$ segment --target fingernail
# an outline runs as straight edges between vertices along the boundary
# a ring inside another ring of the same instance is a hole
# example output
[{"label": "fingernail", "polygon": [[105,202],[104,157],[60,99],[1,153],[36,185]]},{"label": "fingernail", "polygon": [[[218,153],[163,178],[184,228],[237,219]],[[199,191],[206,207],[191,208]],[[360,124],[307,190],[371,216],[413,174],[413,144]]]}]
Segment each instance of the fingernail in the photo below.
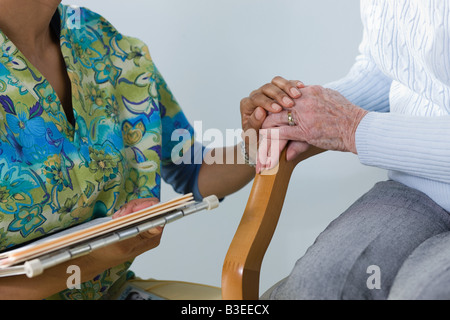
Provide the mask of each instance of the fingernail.
[{"label": "fingernail", "polygon": [[277,110],[277,112],[282,110],[282,107],[279,105],[275,103],[273,105],[272,103],[272,107],[276,112]]},{"label": "fingernail", "polygon": [[297,87],[302,88],[300,87],[304,87],[304,83],[303,83],[300,81],[297,82]]},{"label": "fingernail", "polygon": [[283,99],[283,103],[287,106],[293,105],[293,101],[287,97],[284,97]]},{"label": "fingernail", "polygon": [[124,210],[124,209],[122,206],[120,209],[116,211],[113,215],[114,217],[118,217]]},{"label": "fingernail", "polygon": [[258,108],[255,113],[255,117],[258,121],[262,120],[264,116],[264,112],[259,108]]},{"label": "fingernail", "polygon": [[296,90],[296,88],[292,88],[290,91],[292,95],[296,97],[302,94],[301,93],[297,88]]},{"label": "fingernail", "polygon": [[124,211],[125,209],[125,208],[123,205],[120,209],[119,207],[119,210],[116,211],[116,213],[120,213]]},{"label": "fingernail", "polygon": [[150,229],[146,232],[149,232],[147,233],[153,236],[158,235],[162,232],[162,228],[163,227],[160,226]]}]

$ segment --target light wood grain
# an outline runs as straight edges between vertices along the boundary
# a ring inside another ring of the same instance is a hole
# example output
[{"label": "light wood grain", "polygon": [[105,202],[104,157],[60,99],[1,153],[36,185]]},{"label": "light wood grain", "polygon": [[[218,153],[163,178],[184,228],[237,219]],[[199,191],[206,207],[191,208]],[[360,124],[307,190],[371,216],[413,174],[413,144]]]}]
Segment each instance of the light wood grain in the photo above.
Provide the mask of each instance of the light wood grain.
[{"label": "light wood grain", "polygon": [[223,265],[222,276],[222,299],[227,300],[259,300],[259,284],[262,261],[276,228],[283,205],[292,172],[298,163],[324,151],[315,147],[311,147],[293,161],[287,162],[285,152],[282,153],[278,167],[274,170],[256,175],[247,204],[239,225],[229,248]]}]

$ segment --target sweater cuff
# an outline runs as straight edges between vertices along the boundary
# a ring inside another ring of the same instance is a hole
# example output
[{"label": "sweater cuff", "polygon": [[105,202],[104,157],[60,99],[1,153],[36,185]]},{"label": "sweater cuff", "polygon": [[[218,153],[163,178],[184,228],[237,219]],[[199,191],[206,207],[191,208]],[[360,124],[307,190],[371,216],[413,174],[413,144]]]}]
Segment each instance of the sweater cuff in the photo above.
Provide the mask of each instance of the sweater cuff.
[{"label": "sweater cuff", "polygon": [[368,141],[370,129],[372,124],[376,117],[376,112],[368,112],[363,118],[357,128],[355,135],[355,144],[358,156],[361,163],[365,165],[371,165],[370,162],[369,147],[368,149],[369,144]]}]

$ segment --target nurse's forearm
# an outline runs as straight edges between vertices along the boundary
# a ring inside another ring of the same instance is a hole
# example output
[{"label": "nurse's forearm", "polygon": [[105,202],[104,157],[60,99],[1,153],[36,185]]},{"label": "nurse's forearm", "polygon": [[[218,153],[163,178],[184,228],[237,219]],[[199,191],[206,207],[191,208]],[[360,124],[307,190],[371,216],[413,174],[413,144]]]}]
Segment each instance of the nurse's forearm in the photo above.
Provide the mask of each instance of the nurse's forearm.
[{"label": "nurse's forearm", "polygon": [[214,149],[209,152],[205,156],[199,173],[198,182],[199,191],[203,197],[213,194],[220,198],[222,198],[239,190],[249,183],[255,177],[255,169],[250,166],[245,164],[240,149],[240,145],[236,145],[236,146]]},{"label": "nurse's forearm", "polygon": [[[139,235],[96,250],[85,256],[80,257],[58,265],[52,268],[45,270],[43,274],[33,278],[28,278],[25,276],[17,276],[0,278],[0,300],[31,300],[44,299],[56,293],[68,288],[67,280],[73,274],[67,270],[70,265],[79,267],[79,279],[80,284],[91,280],[104,271],[119,265],[125,262],[130,261],[139,255],[159,245],[162,232],[162,228],[158,227],[141,233]],[[70,280],[69,285],[73,285]]]},{"label": "nurse's forearm", "polygon": [[81,282],[83,282],[91,279],[96,275],[86,271],[92,269],[89,265],[93,264],[88,255],[59,265],[47,270],[41,275],[33,278],[29,278],[24,275],[2,278],[0,278],[0,300],[40,300],[48,297],[67,288],[67,280],[71,274],[67,272],[69,265],[76,265],[80,267]]}]

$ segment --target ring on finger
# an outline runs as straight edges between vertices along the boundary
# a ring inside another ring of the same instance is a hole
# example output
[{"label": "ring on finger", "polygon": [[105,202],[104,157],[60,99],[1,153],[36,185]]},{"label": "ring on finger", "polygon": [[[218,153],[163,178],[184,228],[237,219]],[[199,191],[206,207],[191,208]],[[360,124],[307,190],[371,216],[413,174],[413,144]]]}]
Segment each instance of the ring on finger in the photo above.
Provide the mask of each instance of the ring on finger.
[{"label": "ring on finger", "polygon": [[288,112],[287,114],[288,120],[289,127],[290,126],[295,126],[295,122],[293,116],[291,112]]}]

